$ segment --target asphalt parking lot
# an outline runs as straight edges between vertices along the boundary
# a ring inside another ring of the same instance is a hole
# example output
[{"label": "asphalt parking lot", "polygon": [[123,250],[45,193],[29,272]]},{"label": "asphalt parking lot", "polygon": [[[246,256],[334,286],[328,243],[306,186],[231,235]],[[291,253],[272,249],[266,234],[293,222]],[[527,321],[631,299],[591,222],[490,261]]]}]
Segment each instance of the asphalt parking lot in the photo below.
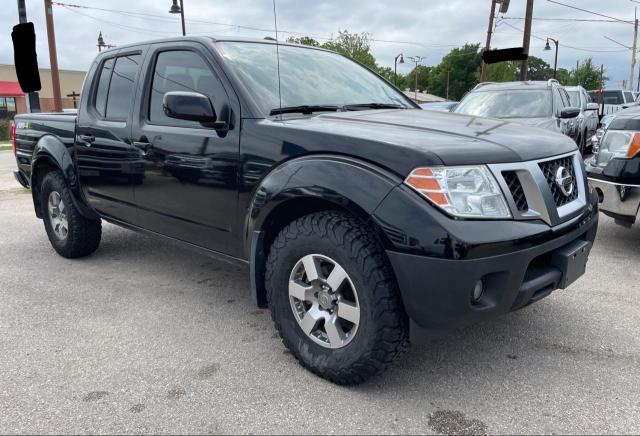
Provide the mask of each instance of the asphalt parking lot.
[{"label": "asphalt parking lot", "polygon": [[30,195],[19,188],[9,172],[14,166],[13,156],[5,151],[0,157],[0,433],[448,433],[640,433],[640,227],[625,230],[603,216],[586,277],[566,291],[559,291],[536,305],[488,323],[451,332],[424,345],[412,347],[406,356],[381,377],[356,388],[337,387],[316,377],[298,365],[276,336],[268,312],[256,309],[250,302],[248,274],[243,270],[105,223],[101,248],[89,258],[72,261],[58,257],[48,243],[41,221],[35,218]]}]

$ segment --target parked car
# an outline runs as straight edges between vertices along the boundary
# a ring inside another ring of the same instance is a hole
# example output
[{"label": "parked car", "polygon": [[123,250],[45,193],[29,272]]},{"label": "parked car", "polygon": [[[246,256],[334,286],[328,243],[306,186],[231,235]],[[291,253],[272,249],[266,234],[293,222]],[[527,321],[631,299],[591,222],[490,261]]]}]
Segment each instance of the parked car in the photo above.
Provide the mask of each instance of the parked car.
[{"label": "parked car", "polygon": [[454,110],[455,113],[510,120],[564,134],[570,137],[578,144],[580,140],[577,122],[581,110],[571,105],[569,96],[564,88],[554,79],[547,81],[512,82],[498,83],[481,83],[465,96]]},{"label": "parked car", "polygon": [[593,159],[588,162],[586,167],[589,179],[599,196],[600,210],[604,213],[614,218],[616,223],[626,226],[632,226],[636,221],[640,204],[640,110],[636,109],[632,111],[621,111],[611,120],[600,143],[599,148]]},{"label": "parked car", "polygon": [[570,99],[571,105],[581,109],[581,113],[576,120],[578,132],[578,146],[584,156],[589,149],[593,148],[592,138],[596,133],[599,126],[599,116],[598,112],[599,108],[598,104],[592,102],[586,90],[581,86],[565,87]]},{"label": "parked car", "polygon": [[50,242],[59,255],[72,259],[92,254],[101,242],[101,220],[185,245],[207,255],[248,267],[253,301],[260,307],[269,307],[277,331],[294,356],[314,373],[340,384],[356,384],[382,372],[407,345],[409,337],[426,329],[453,327],[486,320],[527,306],[576,281],[584,272],[597,227],[597,198],[588,188],[582,160],[574,143],[567,137],[505,121],[421,110],[399,91],[371,71],[339,54],[311,47],[270,42],[187,37],[118,47],[100,53],[87,74],[77,116],[44,114],[18,115],[16,133],[17,181],[31,188],[36,216],[42,219]]},{"label": "parked car", "polygon": [[599,104],[603,104],[603,110],[600,111],[602,116],[614,113],[624,109],[627,106],[634,105],[636,100],[632,92],[628,90],[603,90],[602,93],[598,90],[590,91],[588,93],[592,101]]},{"label": "parked car", "polygon": [[455,101],[446,101],[442,102],[437,102],[423,103],[419,105],[422,109],[427,110],[432,110],[446,112],[451,112],[456,106],[459,103]]}]

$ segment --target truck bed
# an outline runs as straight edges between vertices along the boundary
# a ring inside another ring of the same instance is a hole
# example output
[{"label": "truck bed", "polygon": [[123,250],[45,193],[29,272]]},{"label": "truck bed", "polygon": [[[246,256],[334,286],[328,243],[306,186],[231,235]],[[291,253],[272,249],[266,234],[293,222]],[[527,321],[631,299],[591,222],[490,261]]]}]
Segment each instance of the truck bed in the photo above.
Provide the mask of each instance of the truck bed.
[{"label": "truck bed", "polygon": [[34,113],[30,114],[23,114],[15,116],[14,120],[16,124],[16,157],[19,173],[16,177],[20,183],[28,185],[31,174],[31,165],[34,149],[36,144],[43,136],[48,135],[54,136],[64,143],[68,147],[73,147],[75,138],[75,125],[77,116],[73,113]]}]

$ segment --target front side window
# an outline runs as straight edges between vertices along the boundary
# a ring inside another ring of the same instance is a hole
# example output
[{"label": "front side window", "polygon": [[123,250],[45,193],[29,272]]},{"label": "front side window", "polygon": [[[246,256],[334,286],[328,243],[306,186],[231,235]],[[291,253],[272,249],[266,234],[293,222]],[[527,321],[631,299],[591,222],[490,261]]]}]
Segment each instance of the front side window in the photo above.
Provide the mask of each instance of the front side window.
[{"label": "front side window", "polygon": [[567,92],[569,96],[571,106],[576,107],[582,107],[581,100],[581,93],[578,91],[567,91]]},{"label": "front side window", "polygon": [[375,103],[399,106],[403,108],[413,108],[404,95],[375,74],[353,61],[335,53],[309,48],[283,45],[279,46],[280,87],[278,81],[278,61],[276,44],[235,42],[218,42],[218,47],[231,68],[240,78],[262,110],[267,114],[280,106],[280,89],[283,107],[302,106],[307,105],[332,106],[361,105]]},{"label": "front side window", "polygon": [[134,89],[137,72],[140,65],[141,55],[130,55],[128,56],[121,56],[116,59],[107,97],[106,112],[105,116],[107,119],[120,120],[124,120],[128,118],[134,93]]},{"label": "front side window", "polygon": [[478,91],[468,94],[456,108],[454,112],[470,115],[486,117],[503,118],[514,118],[547,117],[552,113],[551,104],[551,97],[549,91],[543,90],[520,90],[507,89],[496,91]]},{"label": "front side window", "polygon": [[157,123],[178,123],[199,126],[199,123],[172,119],[165,115],[163,109],[163,99],[165,93],[174,91],[197,92],[208,96],[217,112],[220,113],[220,104],[227,100],[220,97],[226,94],[218,78],[200,55],[191,51],[167,51],[158,53],[153,77],[149,109],[149,121]]}]

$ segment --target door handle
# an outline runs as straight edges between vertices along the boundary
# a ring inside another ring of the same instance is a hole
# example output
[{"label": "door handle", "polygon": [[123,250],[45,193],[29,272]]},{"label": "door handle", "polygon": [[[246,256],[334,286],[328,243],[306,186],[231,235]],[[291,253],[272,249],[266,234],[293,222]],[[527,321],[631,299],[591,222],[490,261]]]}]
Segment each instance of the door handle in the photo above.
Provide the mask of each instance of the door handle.
[{"label": "door handle", "polygon": [[79,139],[84,142],[88,145],[92,144],[95,140],[95,136],[90,134],[86,135],[81,134],[80,136],[79,134]]}]

